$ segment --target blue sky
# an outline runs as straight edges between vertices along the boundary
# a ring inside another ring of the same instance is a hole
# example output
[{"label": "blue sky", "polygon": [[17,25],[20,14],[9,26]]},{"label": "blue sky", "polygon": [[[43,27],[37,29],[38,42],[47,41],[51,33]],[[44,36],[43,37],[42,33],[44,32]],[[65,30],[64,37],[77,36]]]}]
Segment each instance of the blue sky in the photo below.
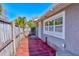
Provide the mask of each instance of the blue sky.
[{"label": "blue sky", "polygon": [[49,8],[54,5],[51,3],[6,3],[4,5],[3,3],[3,7],[6,9],[7,13],[7,16],[10,21],[13,20],[18,16],[24,16],[28,18],[26,19],[30,19],[34,16],[42,16],[48,9]]}]

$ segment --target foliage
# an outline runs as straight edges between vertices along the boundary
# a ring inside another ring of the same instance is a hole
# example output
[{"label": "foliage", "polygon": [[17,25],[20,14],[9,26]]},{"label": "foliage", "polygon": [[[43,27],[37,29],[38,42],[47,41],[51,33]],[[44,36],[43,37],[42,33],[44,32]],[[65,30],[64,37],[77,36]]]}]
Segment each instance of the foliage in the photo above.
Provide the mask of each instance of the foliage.
[{"label": "foliage", "polygon": [[26,17],[17,17],[15,20],[16,25],[21,26],[19,27],[24,27],[27,21],[26,22]]},{"label": "foliage", "polygon": [[59,25],[62,24],[62,19],[64,18],[61,17],[55,20],[55,25]]},{"label": "foliage", "polygon": [[49,21],[49,25],[54,25],[54,20],[50,20],[52,21]]},{"label": "foliage", "polygon": [[29,20],[28,23],[29,27],[32,29],[36,27],[35,23],[31,20]]},{"label": "foliage", "polygon": [[48,21],[46,21],[45,24],[45,26],[48,26]]},{"label": "foliage", "polygon": [[59,25],[63,23],[59,21],[55,21],[55,25]]}]

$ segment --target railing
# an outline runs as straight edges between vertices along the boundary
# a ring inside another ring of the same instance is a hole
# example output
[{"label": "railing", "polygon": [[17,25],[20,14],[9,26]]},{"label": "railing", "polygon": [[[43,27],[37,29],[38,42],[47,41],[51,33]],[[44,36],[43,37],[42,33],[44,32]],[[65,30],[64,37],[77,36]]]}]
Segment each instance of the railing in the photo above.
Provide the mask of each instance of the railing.
[{"label": "railing", "polygon": [[[16,51],[17,46],[18,47],[19,42],[21,39],[23,35],[23,31],[22,28],[21,28],[10,23],[10,22],[7,22],[7,21],[2,21],[2,20],[0,20],[0,56],[10,56],[10,55],[14,55],[15,53],[14,51]],[[14,44],[16,44],[14,45]],[[15,47],[14,47],[15,46]]]}]

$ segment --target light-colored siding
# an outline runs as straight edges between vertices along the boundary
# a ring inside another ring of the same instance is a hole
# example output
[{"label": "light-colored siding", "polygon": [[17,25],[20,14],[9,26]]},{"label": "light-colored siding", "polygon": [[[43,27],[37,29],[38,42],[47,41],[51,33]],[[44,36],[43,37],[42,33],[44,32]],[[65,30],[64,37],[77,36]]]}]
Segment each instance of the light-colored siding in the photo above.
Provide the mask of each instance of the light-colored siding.
[{"label": "light-colored siding", "polygon": [[41,22],[39,22],[38,25],[38,37],[41,38]]},{"label": "light-colored siding", "polygon": [[58,50],[59,49],[63,49],[67,50],[73,54],[75,55],[79,55],[79,45],[78,47],[79,43],[79,4],[73,4],[69,6],[65,9],[65,40],[52,36],[45,34],[43,34],[43,24],[42,22],[42,27],[41,25],[42,29],[41,33],[42,39],[45,43],[46,40],[46,36],[47,37],[47,41],[48,45],[57,49]]},{"label": "light-colored siding", "polygon": [[65,44],[64,39],[62,39],[52,36],[45,34],[44,35],[43,28],[43,21],[42,23],[42,27],[41,25],[42,30],[41,33],[42,39],[45,43],[46,41],[46,36],[47,38],[47,44],[53,48],[57,49],[55,50],[64,49],[63,43],[64,45],[64,42]]},{"label": "light-colored siding", "polygon": [[44,42],[46,42],[46,38],[47,36],[47,41],[48,45],[56,49],[56,50],[63,49],[64,49],[70,52],[74,55],[79,55],[79,2],[78,4],[76,3],[77,4],[72,4],[65,9],[65,40],[52,36],[48,35],[49,34],[44,34],[43,31],[43,22],[42,20],[41,29],[41,37]]},{"label": "light-colored siding", "polygon": [[66,10],[66,14],[65,18],[66,16],[65,25],[66,25],[65,28],[66,32],[65,33],[66,37],[65,35],[66,39],[66,49],[71,51],[73,53],[79,55],[79,4],[73,4],[67,8]]},{"label": "light-colored siding", "polygon": [[43,34],[43,39],[46,39],[47,36],[47,42],[49,46],[52,46],[50,47],[57,49],[55,50],[64,49],[63,43],[64,45],[64,40],[56,37],[45,34]]}]

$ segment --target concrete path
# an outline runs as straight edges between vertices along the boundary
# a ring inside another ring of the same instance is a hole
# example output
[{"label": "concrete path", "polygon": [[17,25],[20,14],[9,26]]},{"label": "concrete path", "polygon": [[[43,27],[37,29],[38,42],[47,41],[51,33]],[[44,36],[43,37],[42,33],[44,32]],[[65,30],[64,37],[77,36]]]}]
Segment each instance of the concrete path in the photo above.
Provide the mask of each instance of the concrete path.
[{"label": "concrete path", "polygon": [[28,38],[23,38],[20,42],[19,46],[16,50],[16,56],[29,56],[29,51],[28,42]]},{"label": "concrete path", "polygon": [[16,56],[55,56],[56,51],[52,48],[51,48],[45,43],[40,39],[39,38],[34,36],[30,36],[30,37],[23,38],[19,45],[19,46],[16,51],[17,51],[16,54]]}]

